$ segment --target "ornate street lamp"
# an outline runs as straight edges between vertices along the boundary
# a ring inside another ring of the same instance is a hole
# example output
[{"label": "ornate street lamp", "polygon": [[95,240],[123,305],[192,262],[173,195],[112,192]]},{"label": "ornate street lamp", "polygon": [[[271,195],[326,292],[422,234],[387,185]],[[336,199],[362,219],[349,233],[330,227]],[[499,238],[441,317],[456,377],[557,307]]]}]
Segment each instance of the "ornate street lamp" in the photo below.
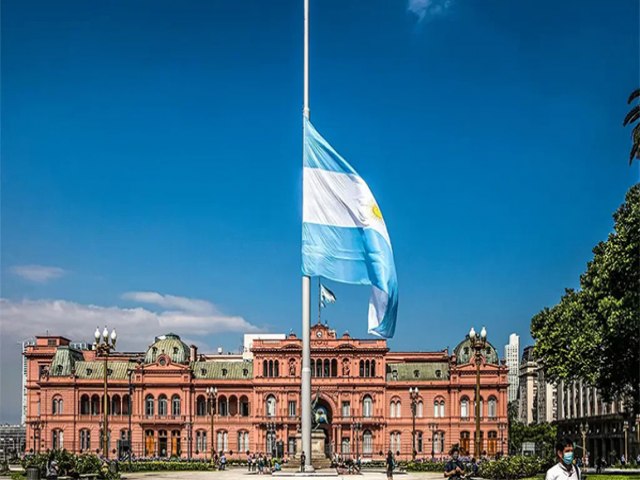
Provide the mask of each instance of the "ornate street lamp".
[{"label": "ornate street lamp", "polygon": [[33,442],[33,449],[34,453],[38,454],[40,453],[41,435],[41,430],[45,423],[41,420],[33,420],[29,422],[29,423],[33,430],[33,434],[32,438]]},{"label": "ornate street lamp", "polygon": [[115,349],[117,337],[115,329],[113,329],[110,335],[106,326],[101,334],[98,326],[94,334],[95,340],[95,347],[98,355],[103,355],[104,363],[104,368],[103,385],[104,389],[103,398],[103,423],[104,427],[102,431],[103,450],[103,454],[108,460],[109,454],[108,415],[108,373],[108,358],[111,351]]},{"label": "ornate street lamp", "polygon": [[482,353],[487,343],[487,332],[485,327],[483,326],[479,336],[477,335],[473,327],[470,329],[469,336],[471,346],[474,350],[474,354],[476,367],[476,378],[475,401],[475,425],[476,429],[475,436],[475,456],[479,459],[481,455],[480,419],[480,368],[482,361]]},{"label": "ornate street lamp", "polygon": [[359,439],[360,433],[359,433],[362,429],[362,423],[360,422],[354,422],[353,424],[353,428],[355,433],[356,451],[356,461],[360,458],[359,452]]},{"label": "ornate street lamp", "polygon": [[505,422],[500,422],[498,426],[500,431],[501,439],[501,455],[504,455],[504,433],[508,426],[509,425]]},{"label": "ornate street lamp", "polygon": [[209,410],[211,422],[211,465],[214,466],[214,454],[215,450],[214,435],[214,420],[215,406],[217,395],[217,387],[206,387],[206,393],[208,398],[209,404]]},{"label": "ornate street lamp", "polygon": [[417,404],[419,396],[419,391],[418,387],[410,387],[409,390],[411,402],[412,424],[412,460],[415,461],[417,451],[416,450],[416,418]]},{"label": "ornate street lamp", "polygon": [[431,462],[435,461],[435,436],[438,428],[438,424],[434,422],[435,423],[430,423],[429,426],[431,433]]},{"label": "ornate street lamp", "polygon": [[581,423],[579,428],[582,438],[582,458],[583,464],[585,463],[587,454],[586,443],[586,437],[589,431],[589,427],[588,423]]}]

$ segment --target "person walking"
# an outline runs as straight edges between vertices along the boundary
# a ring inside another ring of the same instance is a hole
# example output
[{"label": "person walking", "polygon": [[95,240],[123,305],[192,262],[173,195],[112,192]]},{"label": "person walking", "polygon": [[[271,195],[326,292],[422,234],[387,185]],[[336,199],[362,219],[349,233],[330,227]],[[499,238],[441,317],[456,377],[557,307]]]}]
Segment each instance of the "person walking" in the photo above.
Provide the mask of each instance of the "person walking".
[{"label": "person walking", "polygon": [[55,459],[53,450],[51,451],[48,457],[45,470],[46,478],[48,480],[57,480],[59,474],[57,461]]},{"label": "person walking", "polygon": [[458,447],[453,447],[450,452],[451,458],[445,465],[444,474],[445,478],[448,478],[454,480],[461,480],[464,473],[464,466],[461,461],[459,457],[459,451]]},{"label": "person walking", "polygon": [[392,480],[393,478],[393,472],[395,465],[395,460],[393,454],[391,450],[389,450],[386,459],[386,473],[387,479]]},{"label": "person walking", "polygon": [[300,470],[301,472],[305,472],[305,470],[306,456],[304,450],[303,452],[302,450],[300,460],[301,458],[301,465]]},{"label": "person walking", "polygon": [[545,480],[582,480],[581,475],[580,468],[574,464],[574,443],[570,438],[566,437],[557,442],[555,447],[557,463],[547,471]]}]

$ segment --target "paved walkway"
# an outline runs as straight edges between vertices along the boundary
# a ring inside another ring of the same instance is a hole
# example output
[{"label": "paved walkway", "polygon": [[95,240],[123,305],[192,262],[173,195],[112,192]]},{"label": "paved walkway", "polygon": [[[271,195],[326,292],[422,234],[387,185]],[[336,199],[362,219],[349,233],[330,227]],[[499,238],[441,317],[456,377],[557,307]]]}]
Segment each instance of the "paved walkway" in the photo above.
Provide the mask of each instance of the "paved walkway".
[{"label": "paved walkway", "polygon": [[[311,476],[293,475],[285,471],[282,475],[258,475],[254,473],[249,474],[245,469],[230,469],[225,471],[205,472],[156,472],[122,473],[123,479],[161,479],[184,480],[203,480],[207,479],[224,480],[275,480],[279,479],[286,480],[291,480],[296,479],[303,480],[307,479],[311,480],[315,479],[324,480],[386,480],[386,475],[382,472],[374,472],[366,471],[361,475],[337,475],[334,470],[326,471],[321,471]],[[429,480],[442,479],[444,475],[434,472],[412,472],[408,473],[394,474],[394,480]]]}]

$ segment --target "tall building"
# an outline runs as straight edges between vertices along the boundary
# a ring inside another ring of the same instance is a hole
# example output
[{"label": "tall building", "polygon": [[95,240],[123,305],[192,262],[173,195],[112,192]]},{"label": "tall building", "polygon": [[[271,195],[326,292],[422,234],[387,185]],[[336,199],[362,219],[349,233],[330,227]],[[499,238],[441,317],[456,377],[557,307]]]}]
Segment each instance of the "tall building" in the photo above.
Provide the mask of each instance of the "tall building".
[{"label": "tall building", "polygon": [[508,402],[515,401],[518,395],[519,381],[519,336],[513,332],[509,337],[509,342],[504,348],[506,364],[508,369],[508,380],[509,384],[508,393]]},{"label": "tall building", "polygon": [[518,417],[519,421],[526,424],[539,423],[550,423],[557,420],[557,389],[554,384],[547,382],[543,368],[536,360],[533,355],[533,346],[529,346],[524,349],[520,367],[518,401]]},{"label": "tall building", "polygon": [[[250,338],[251,359],[242,354],[202,354],[173,334],[158,336],[145,352],[130,353],[114,352],[108,358],[108,450],[113,457],[130,447],[137,457],[157,457],[210,458],[213,442],[217,451],[224,450],[232,458],[247,451],[294,455],[300,423],[300,385],[302,342],[294,333],[276,338]],[[469,338],[463,339],[453,352],[390,352],[384,339],[354,339],[346,333],[340,336],[326,325],[317,324],[311,328],[311,357],[313,399],[326,452],[380,459],[390,448],[401,458],[410,458],[415,444],[418,457],[445,457],[452,445],[459,444],[465,452],[472,449],[475,428],[474,401],[476,366]],[[41,336],[27,350],[27,449],[37,451],[62,447],[75,452],[101,450],[105,359],[94,350],[73,349],[68,339],[57,336]],[[493,346],[487,344],[481,365],[481,446],[490,456],[504,450],[507,440],[507,370]],[[413,387],[420,389],[413,409],[410,391]],[[211,402],[209,388],[217,388],[216,402]]]}]

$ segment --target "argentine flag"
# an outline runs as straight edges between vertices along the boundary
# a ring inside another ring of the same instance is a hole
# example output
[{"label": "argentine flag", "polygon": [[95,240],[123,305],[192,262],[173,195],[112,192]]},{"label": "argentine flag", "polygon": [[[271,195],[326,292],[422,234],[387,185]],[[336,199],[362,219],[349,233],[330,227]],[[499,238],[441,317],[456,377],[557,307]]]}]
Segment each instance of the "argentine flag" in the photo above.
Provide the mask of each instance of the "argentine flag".
[{"label": "argentine flag", "polygon": [[303,220],[302,239],[302,272],[308,276],[321,276],[341,283],[372,285],[368,317],[368,332],[377,336],[387,338],[394,336],[398,303],[397,277],[390,239],[379,207],[368,186],[358,174],[328,143],[315,129],[309,120],[304,118]]}]

